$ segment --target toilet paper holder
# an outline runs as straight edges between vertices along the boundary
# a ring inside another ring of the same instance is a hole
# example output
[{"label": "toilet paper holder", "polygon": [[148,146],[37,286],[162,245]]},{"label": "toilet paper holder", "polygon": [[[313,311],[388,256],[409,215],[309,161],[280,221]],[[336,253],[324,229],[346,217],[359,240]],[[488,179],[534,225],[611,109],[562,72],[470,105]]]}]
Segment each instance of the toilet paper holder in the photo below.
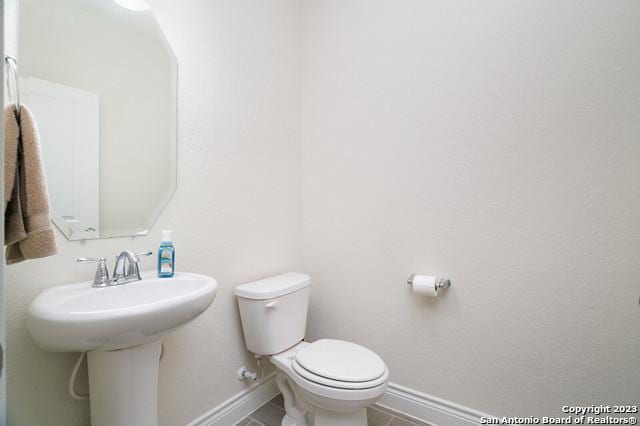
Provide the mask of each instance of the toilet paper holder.
[{"label": "toilet paper holder", "polygon": [[[449,278],[441,277],[437,277],[436,280],[436,288],[440,289],[443,288],[447,288],[451,287],[451,281]],[[410,275],[410,276],[407,280],[407,284],[412,285],[415,277],[417,274],[414,273]]]}]

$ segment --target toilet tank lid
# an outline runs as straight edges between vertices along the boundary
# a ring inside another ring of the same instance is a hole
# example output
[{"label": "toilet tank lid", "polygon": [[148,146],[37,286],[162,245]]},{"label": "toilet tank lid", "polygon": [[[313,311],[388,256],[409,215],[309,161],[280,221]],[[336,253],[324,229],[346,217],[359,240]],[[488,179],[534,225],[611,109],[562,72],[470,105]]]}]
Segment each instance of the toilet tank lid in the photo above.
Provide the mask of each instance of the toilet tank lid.
[{"label": "toilet tank lid", "polygon": [[310,285],[310,276],[300,273],[290,272],[260,280],[239,285],[235,289],[235,294],[239,297],[248,299],[263,300],[270,299],[292,293]]}]

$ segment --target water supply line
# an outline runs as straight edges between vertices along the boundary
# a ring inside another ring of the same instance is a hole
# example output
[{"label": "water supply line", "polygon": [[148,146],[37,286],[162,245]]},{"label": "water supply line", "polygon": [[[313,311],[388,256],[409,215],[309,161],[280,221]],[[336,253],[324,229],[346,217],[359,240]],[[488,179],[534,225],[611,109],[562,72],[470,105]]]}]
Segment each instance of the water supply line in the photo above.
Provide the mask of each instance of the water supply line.
[{"label": "water supply line", "polygon": [[78,371],[81,364],[87,352],[81,352],[76,362],[71,375],[68,386],[68,390],[71,397],[76,400],[84,400],[89,397],[89,393],[77,393],[75,389],[75,383],[77,376]]},{"label": "water supply line", "polygon": [[257,366],[260,372],[260,377],[259,375],[258,380],[262,380],[264,377],[264,370],[261,364],[261,356],[259,355],[255,355],[256,363]]}]

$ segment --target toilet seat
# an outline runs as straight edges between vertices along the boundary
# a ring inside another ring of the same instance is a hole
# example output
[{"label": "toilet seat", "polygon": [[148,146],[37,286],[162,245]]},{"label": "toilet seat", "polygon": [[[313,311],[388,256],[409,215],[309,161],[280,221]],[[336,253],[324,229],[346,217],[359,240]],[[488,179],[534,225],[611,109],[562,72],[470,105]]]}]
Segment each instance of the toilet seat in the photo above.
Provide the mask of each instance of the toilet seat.
[{"label": "toilet seat", "polygon": [[386,382],[388,375],[387,367],[378,355],[366,348],[351,342],[331,339],[322,339],[310,344],[298,351],[291,361],[291,365],[294,371],[303,378],[312,382],[322,385],[342,389],[364,389],[376,387]]}]

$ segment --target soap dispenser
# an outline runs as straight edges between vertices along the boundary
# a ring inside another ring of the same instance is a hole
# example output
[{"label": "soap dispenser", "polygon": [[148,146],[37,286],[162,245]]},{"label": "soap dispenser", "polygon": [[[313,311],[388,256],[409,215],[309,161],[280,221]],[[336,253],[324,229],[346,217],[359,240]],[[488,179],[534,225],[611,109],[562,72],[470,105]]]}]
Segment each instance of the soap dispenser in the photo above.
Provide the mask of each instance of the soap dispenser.
[{"label": "soap dispenser", "polygon": [[174,248],[170,230],[162,230],[163,234],[158,252],[158,277],[161,278],[173,277],[175,270],[175,248]]}]

